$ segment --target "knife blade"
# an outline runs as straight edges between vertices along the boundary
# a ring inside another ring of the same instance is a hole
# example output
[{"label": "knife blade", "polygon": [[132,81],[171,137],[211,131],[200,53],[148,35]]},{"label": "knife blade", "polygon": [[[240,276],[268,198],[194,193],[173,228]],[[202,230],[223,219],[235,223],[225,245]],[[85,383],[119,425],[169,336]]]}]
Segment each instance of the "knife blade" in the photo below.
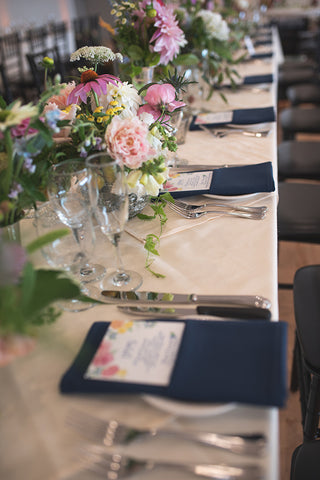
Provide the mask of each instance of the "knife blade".
[{"label": "knife blade", "polygon": [[137,304],[154,305],[173,305],[177,304],[182,305],[205,305],[226,306],[253,307],[267,309],[271,307],[271,303],[268,299],[258,295],[206,295],[188,294],[168,293],[149,291],[128,291],[104,290],[101,292],[104,303],[133,305]]},{"label": "knife blade", "polygon": [[137,306],[118,306],[117,308],[122,312],[134,315],[152,318],[153,317],[161,318],[171,317],[169,318],[195,316],[209,316],[213,319],[246,320],[271,320],[271,313],[268,309],[253,307],[221,307],[209,306],[185,307],[159,307]]}]

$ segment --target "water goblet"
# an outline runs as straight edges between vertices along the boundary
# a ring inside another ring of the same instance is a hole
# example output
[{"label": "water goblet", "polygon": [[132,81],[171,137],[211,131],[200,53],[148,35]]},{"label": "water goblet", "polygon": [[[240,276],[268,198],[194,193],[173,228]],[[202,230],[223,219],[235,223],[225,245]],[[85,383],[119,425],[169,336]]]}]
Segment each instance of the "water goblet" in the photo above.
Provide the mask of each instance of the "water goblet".
[{"label": "water goblet", "polygon": [[[82,254],[70,230],[70,234],[54,240],[41,248],[42,255],[50,267],[64,271],[66,275],[75,278],[74,271],[79,269],[83,262],[81,262]],[[47,202],[36,210],[35,215],[34,224],[38,236],[46,235],[63,228],[66,229],[65,225],[61,223],[50,202]],[[60,300],[57,302],[60,308],[67,311],[78,312],[94,307],[94,303],[84,302],[75,298],[67,300]],[[86,224],[80,234],[80,242],[85,241],[86,245],[85,248],[92,248],[88,246],[94,244],[94,233],[91,224]],[[88,290],[88,284],[80,285],[81,289],[85,295],[92,297],[98,298],[99,294],[99,290],[95,288],[94,292],[91,285]],[[79,258],[80,264],[75,262],[75,258]]]},{"label": "water goblet", "polygon": [[117,266],[116,271],[105,277],[102,284],[104,289],[125,291],[137,289],[142,283],[142,279],[141,275],[134,271],[125,269],[122,262],[119,245],[121,236],[128,218],[129,209],[128,202],[128,194],[124,168],[122,164],[105,153],[98,153],[87,158],[86,163],[88,171],[90,199],[95,218],[100,226],[101,230],[113,244],[116,250]]},{"label": "water goblet", "polygon": [[105,268],[101,265],[88,263],[87,255],[84,246],[83,233],[81,233],[86,225],[90,225],[92,221],[92,212],[89,197],[87,172],[85,164],[82,160],[68,160],[57,164],[52,167],[47,190],[50,202],[60,221],[71,229],[74,238],[78,247],[71,264],[71,269],[81,283],[86,283],[96,281],[101,279],[105,273]]}]

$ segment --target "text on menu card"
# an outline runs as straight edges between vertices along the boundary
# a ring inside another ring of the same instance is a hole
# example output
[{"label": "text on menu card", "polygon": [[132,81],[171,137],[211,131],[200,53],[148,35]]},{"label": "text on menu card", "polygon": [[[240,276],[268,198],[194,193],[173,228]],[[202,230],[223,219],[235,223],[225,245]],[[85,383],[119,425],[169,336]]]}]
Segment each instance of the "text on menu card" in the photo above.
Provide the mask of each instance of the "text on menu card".
[{"label": "text on menu card", "polygon": [[176,360],[185,326],[185,322],[165,322],[155,321],[149,322],[115,321],[110,323],[109,327],[84,375],[85,378],[98,380],[150,384],[164,386],[169,384],[173,368]]}]

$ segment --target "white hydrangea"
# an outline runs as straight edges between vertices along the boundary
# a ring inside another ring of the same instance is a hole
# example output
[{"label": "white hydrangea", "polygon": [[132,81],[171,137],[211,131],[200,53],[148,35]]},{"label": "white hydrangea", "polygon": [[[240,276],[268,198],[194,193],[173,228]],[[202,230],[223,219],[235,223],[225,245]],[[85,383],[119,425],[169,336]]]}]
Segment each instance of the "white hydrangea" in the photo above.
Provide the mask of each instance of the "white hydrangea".
[{"label": "white hydrangea", "polygon": [[133,85],[126,82],[122,83],[118,81],[116,86],[110,83],[107,86],[107,94],[105,95],[103,94],[99,96],[99,105],[104,107],[105,111],[107,109],[112,101],[117,101],[120,106],[125,106],[124,110],[119,114],[120,118],[127,118],[135,116],[139,107],[141,103],[141,98]]},{"label": "white hydrangea", "polygon": [[93,64],[97,64],[118,60],[121,62],[123,61],[123,56],[119,53],[114,53],[110,48],[101,46],[91,46],[93,47],[84,46],[72,53],[70,57],[70,62],[78,61],[83,58],[89,61]]},{"label": "white hydrangea", "polygon": [[221,41],[226,41],[229,39],[229,35],[230,31],[228,26],[226,22],[219,13],[212,12],[207,10],[200,10],[197,15],[197,16],[202,18],[206,31],[210,37],[215,38]]},{"label": "white hydrangea", "polygon": [[248,0],[237,0],[237,2],[236,2],[239,9],[243,10],[247,10],[249,8],[249,4]]}]

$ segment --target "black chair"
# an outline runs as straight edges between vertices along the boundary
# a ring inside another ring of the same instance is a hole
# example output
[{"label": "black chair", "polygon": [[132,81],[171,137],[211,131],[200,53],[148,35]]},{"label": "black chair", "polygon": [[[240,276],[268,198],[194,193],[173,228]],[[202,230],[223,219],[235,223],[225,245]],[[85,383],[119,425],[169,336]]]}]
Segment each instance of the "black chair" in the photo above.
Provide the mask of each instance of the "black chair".
[{"label": "black chair", "polygon": [[320,277],[320,265],[313,265],[300,268],[296,273],[294,279],[294,306],[296,329],[296,345],[294,358],[298,374],[298,385],[300,393],[300,398],[303,432],[304,440],[309,441],[319,438],[320,389]]},{"label": "black chair", "polygon": [[61,62],[58,47],[51,47],[36,53],[30,53],[26,54],[26,55],[34,81],[34,86],[36,90],[38,96],[44,89],[44,68],[41,64],[44,57],[47,56],[54,60],[54,69],[49,71],[48,74],[52,80],[56,74],[59,74],[61,78],[61,82],[64,82],[65,78],[65,74],[62,62]]},{"label": "black chair", "polygon": [[320,480],[320,463],[319,459],[320,455],[320,441],[312,441],[310,442],[305,442],[297,447],[296,448],[293,453],[291,461],[291,465],[290,480]]},{"label": "black chair", "polygon": [[12,92],[9,85],[8,79],[7,79],[5,70],[2,64],[0,64],[0,74],[1,84],[0,93],[2,97],[3,97],[7,104],[11,103],[13,101],[13,97]]},{"label": "black chair", "polygon": [[12,32],[12,33],[4,35],[0,37],[0,62],[3,66],[3,70],[5,74],[10,87],[13,98],[22,98],[26,101],[28,101],[30,88],[32,88],[33,82],[24,67],[22,49],[22,39],[18,32]]},{"label": "black chair", "polygon": [[306,104],[319,105],[320,103],[320,82],[315,83],[310,83],[297,85],[289,87],[286,92],[286,97],[290,102],[291,106],[297,106],[302,104]]},{"label": "black chair", "polygon": [[41,26],[37,27],[33,27],[27,30],[24,37],[26,42],[28,46],[28,52],[31,53],[46,49],[49,45],[48,44],[49,34],[49,30],[47,26]]},{"label": "black chair", "polygon": [[283,110],[279,115],[279,120],[281,128],[282,128],[283,140],[293,140],[298,133],[319,134],[320,132],[320,108],[318,107],[309,108],[291,107]]},{"label": "black chair", "polygon": [[290,141],[285,141],[279,144],[278,149],[278,177],[280,181],[283,181],[289,179],[320,180],[320,142],[314,141],[297,141],[294,140]]}]

